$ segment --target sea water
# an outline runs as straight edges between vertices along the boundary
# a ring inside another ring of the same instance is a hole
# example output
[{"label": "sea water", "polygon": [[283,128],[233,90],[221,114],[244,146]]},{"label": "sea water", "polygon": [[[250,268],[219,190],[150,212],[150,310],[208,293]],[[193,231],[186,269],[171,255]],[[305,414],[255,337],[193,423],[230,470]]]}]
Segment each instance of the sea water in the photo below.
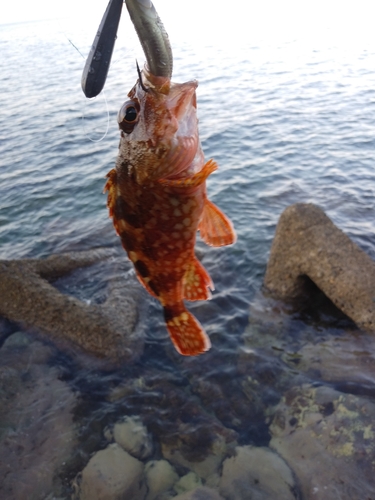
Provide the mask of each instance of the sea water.
[{"label": "sea water", "polygon": [[[227,395],[236,393],[238,401],[248,401],[238,365],[238,355],[244,348],[243,335],[259,298],[270,248],[279,216],[288,205],[299,202],[316,204],[371,257],[375,258],[374,222],[375,218],[375,43],[344,38],[321,44],[319,39],[288,36],[275,40],[242,36],[230,45],[208,37],[202,42],[181,38],[172,43],[174,55],[174,81],[199,80],[197,93],[200,135],[206,158],[214,158],[220,169],[207,182],[209,196],[232,220],[238,236],[237,244],[228,248],[212,249],[198,242],[198,251],[215,284],[215,291],[211,302],[192,304],[191,309],[203,324],[213,343],[213,353],[190,361],[164,355],[164,349],[169,343],[159,304],[144,292],[141,321],[146,335],[146,350],[140,364],[126,370],[126,378],[147,379],[147,373],[160,373],[190,400],[200,396],[203,410],[212,412],[228,427],[239,433],[239,443],[267,445],[270,438],[263,411],[257,408],[252,425],[233,424],[231,415],[224,416],[206,401],[197,387],[202,380],[212,380]],[[86,100],[80,87],[81,74],[94,32],[74,23],[41,21],[0,26],[0,258],[5,259],[47,256],[54,253],[104,246],[121,249],[106,210],[106,197],[102,194],[106,173],[114,166],[119,139],[116,114],[136,80],[135,55],[141,63],[143,57],[134,34],[126,33],[118,40],[104,93],[92,102]],[[142,403],[108,397],[108,392],[122,382],[125,373],[118,371],[110,374],[80,367],[66,354],[57,349],[46,363],[58,366],[63,380],[70,384],[80,402],[76,417],[79,438],[76,447],[76,460],[63,472],[67,495],[71,479],[84,466],[92,452],[103,446],[103,429],[121,414],[142,414]],[[341,317],[314,317],[289,319],[293,340],[275,342],[275,348],[289,351],[300,331],[308,331],[306,339],[312,342],[314,334],[328,338],[350,328]],[[61,289],[89,302],[101,302],[102,282],[107,279],[108,267],[98,267],[93,276],[88,272],[61,280]],[[159,409],[158,402],[150,398],[155,420],[163,420],[165,426],[177,416]],[[277,310],[271,312],[261,308],[255,322],[277,321]],[[264,406],[277,404],[283,392],[276,391],[270,395]],[[128,266],[129,278],[135,281],[134,271]],[[127,261],[121,251],[118,258]]]}]

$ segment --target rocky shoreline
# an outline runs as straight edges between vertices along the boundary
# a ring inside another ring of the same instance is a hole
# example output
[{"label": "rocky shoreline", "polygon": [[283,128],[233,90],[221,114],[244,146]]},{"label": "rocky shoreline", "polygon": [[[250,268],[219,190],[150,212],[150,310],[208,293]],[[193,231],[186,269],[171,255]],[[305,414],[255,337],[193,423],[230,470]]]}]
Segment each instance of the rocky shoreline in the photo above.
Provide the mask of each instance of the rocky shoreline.
[{"label": "rocky shoreline", "polygon": [[134,333],[137,320],[137,293],[122,279],[113,280],[107,299],[104,304],[88,304],[70,295],[61,293],[53,285],[53,281],[79,268],[90,266],[99,261],[110,257],[113,253],[110,249],[105,248],[94,250],[53,255],[45,259],[0,260],[0,314],[10,320],[43,333],[53,340],[60,343],[69,343],[88,353],[115,363],[124,362],[133,362],[141,356],[143,349],[143,339]]}]

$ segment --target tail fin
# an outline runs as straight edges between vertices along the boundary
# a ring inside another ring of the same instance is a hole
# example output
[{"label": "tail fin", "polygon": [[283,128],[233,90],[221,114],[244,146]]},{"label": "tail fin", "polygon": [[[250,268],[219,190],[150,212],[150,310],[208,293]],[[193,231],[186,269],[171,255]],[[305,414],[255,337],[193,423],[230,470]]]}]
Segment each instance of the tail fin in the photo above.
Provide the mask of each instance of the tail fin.
[{"label": "tail fin", "polygon": [[192,356],[198,355],[210,349],[211,345],[209,338],[200,324],[191,313],[187,311],[182,303],[177,305],[164,307],[164,314],[166,325],[172,341],[176,349],[181,355]]}]

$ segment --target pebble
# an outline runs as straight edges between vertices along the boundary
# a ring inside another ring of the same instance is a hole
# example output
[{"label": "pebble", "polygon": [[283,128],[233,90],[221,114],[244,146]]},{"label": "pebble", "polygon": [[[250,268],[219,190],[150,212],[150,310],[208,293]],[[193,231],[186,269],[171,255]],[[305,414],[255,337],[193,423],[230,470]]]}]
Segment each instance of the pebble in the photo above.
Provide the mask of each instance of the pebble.
[{"label": "pebble", "polygon": [[174,489],[178,494],[193,490],[195,488],[202,485],[201,479],[199,478],[197,474],[191,471],[190,472],[180,478],[178,482],[175,484]]},{"label": "pebble", "polygon": [[162,493],[166,492],[172,488],[179,478],[175,470],[169,462],[165,460],[152,460],[147,463],[144,470],[145,480],[148,490],[146,500],[155,500]]},{"label": "pebble", "polygon": [[127,417],[121,422],[116,423],[113,430],[113,436],[116,443],[133,456],[142,460],[150,457],[153,451],[153,447],[152,440],[146,428],[139,417],[135,416],[133,417]]},{"label": "pebble", "polygon": [[224,461],[222,476],[220,482],[220,493],[227,500],[243,500],[247,499],[262,500],[295,500],[295,496],[292,492],[294,488],[294,482],[292,472],[284,460],[278,455],[267,448],[248,445],[236,448],[236,455]]},{"label": "pebble", "polygon": [[179,495],[173,498],[173,500],[224,500],[222,496],[215,490],[204,486],[200,486],[188,492]]},{"label": "pebble", "polygon": [[138,460],[122,449],[116,442],[109,445],[106,449],[98,451],[90,460],[82,472],[80,477],[77,477],[75,482],[76,490],[76,494],[75,498],[81,500],[121,500],[125,499],[138,500],[144,500],[146,495],[146,488],[142,481],[144,467],[143,463]]}]

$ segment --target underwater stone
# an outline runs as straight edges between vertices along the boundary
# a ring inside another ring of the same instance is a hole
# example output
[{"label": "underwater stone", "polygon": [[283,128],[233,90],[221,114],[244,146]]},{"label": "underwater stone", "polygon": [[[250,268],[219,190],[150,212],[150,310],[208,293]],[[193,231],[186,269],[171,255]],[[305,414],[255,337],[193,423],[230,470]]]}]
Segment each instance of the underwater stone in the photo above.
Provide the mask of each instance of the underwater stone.
[{"label": "underwater stone", "polygon": [[140,461],[133,457],[115,443],[110,445],[105,449],[98,452],[92,457],[83,471],[80,479],[76,478],[76,484],[78,484],[79,491],[76,497],[80,500],[121,500],[125,499],[138,500],[144,500],[146,495],[146,488],[142,481],[142,477],[144,466]]},{"label": "underwater stone", "polygon": [[222,477],[220,481],[220,492],[225,499],[229,500],[248,499],[271,500],[295,500],[297,496],[292,492],[295,488],[292,472],[283,459],[275,453],[268,449],[263,447],[248,446],[236,447],[236,456],[224,460],[223,467]]},{"label": "underwater stone", "polygon": [[180,495],[173,497],[173,500],[224,500],[222,496],[215,490],[204,486],[200,486],[188,492],[180,494]]},{"label": "underwater stone", "polygon": [[143,459],[147,458],[152,454],[153,446],[151,438],[141,420],[139,417],[127,417],[121,422],[119,422],[114,425],[113,433],[114,439],[122,448],[133,456],[139,459]]},{"label": "underwater stone", "polygon": [[185,467],[195,472],[201,479],[206,479],[216,473],[225,457],[226,457],[237,442],[233,442],[227,443],[224,437],[218,434],[211,443],[210,448],[206,450],[205,455],[201,457],[201,459],[196,461],[187,459],[179,448],[184,449],[184,442],[170,445],[171,444],[162,443],[162,453],[165,459],[174,464]]},{"label": "underwater stone", "polygon": [[174,485],[174,489],[178,494],[189,491],[194,489],[198,486],[201,486],[202,484],[201,480],[196,473],[195,473],[191,471],[190,472],[180,478],[178,482]]},{"label": "underwater stone", "polygon": [[0,499],[19,499],[36,500],[63,496],[62,489],[61,469],[75,451],[77,446],[77,434],[73,414],[77,401],[76,395],[66,383],[61,380],[61,371],[47,363],[55,353],[52,348],[24,334],[15,333],[13,342],[10,337],[0,350],[0,393],[1,397],[0,412]]},{"label": "underwater stone", "polygon": [[122,404],[126,403],[129,414],[142,415],[142,420],[155,439],[160,444],[163,457],[175,466],[181,466],[194,471],[202,477],[207,477],[216,472],[218,466],[222,461],[234,448],[238,436],[236,432],[223,426],[221,422],[206,410],[197,398],[188,396],[179,379],[165,372],[147,368],[146,371],[136,367],[136,373],[141,370],[142,376],[135,376],[131,379],[126,379],[107,397],[111,401],[117,401],[122,398]]},{"label": "underwater stone", "polygon": [[166,492],[172,488],[179,478],[175,470],[169,462],[165,460],[154,460],[146,463],[144,474],[146,483],[148,490],[146,500],[155,500],[160,497],[160,494]]},{"label": "underwater stone", "polygon": [[20,331],[15,331],[17,332],[12,333],[4,342],[2,347],[8,349],[17,348],[19,348],[17,349],[29,347],[28,346],[33,343],[33,338],[28,334],[24,332]]},{"label": "underwater stone", "polygon": [[374,424],[375,404],[370,400],[339,392],[329,387],[321,386],[316,388],[310,385],[295,386],[287,392],[277,407],[270,429],[272,436],[270,447],[277,451],[285,460],[293,471],[298,480],[304,500],[370,499],[375,497],[375,486],[373,476],[373,465],[375,461],[375,428]]},{"label": "underwater stone", "polygon": [[312,204],[295,204],[285,209],[280,218],[277,226],[264,281],[265,288],[273,297],[285,300],[294,300],[306,294],[306,276],[310,278],[325,294],[332,302],[361,328],[371,332],[375,331],[375,264],[368,255],[364,252],[339,229],[332,222],[320,208]]},{"label": "underwater stone", "polygon": [[[350,331],[331,338],[325,338],[321,341],[316,343],[306,342],[296,354],[298,357],[298,364],[290,362],[291,367],[301,372],[305,372],[308,376],[328,382],[335,383],[335,388],[347,392],[365,394],[369,394],[372,398],[375,393],[375,340],[374,336],[368,335],[354,335]],[[287,357],[284,361],[288,362]]]},{"label": "underwater stone", "polygon": [[108,298],[104,304],[90,305],[73,297],[59,292],[48,280],[52,281],[78,268],[91,265],[112,255],[109,248],[79,252],[74,252],[51,256],[45,259],[0,260],[0,315],[46,334],[53,340],[61,344],[72,343],[84,350],[100,358],[106,358],[114,363],[124,361],[130,362],[139,358],[143,351],[143,340],[135,330],[137,319],[137,308],[135,300],[131,295],[124,280],[114,282]]}]

